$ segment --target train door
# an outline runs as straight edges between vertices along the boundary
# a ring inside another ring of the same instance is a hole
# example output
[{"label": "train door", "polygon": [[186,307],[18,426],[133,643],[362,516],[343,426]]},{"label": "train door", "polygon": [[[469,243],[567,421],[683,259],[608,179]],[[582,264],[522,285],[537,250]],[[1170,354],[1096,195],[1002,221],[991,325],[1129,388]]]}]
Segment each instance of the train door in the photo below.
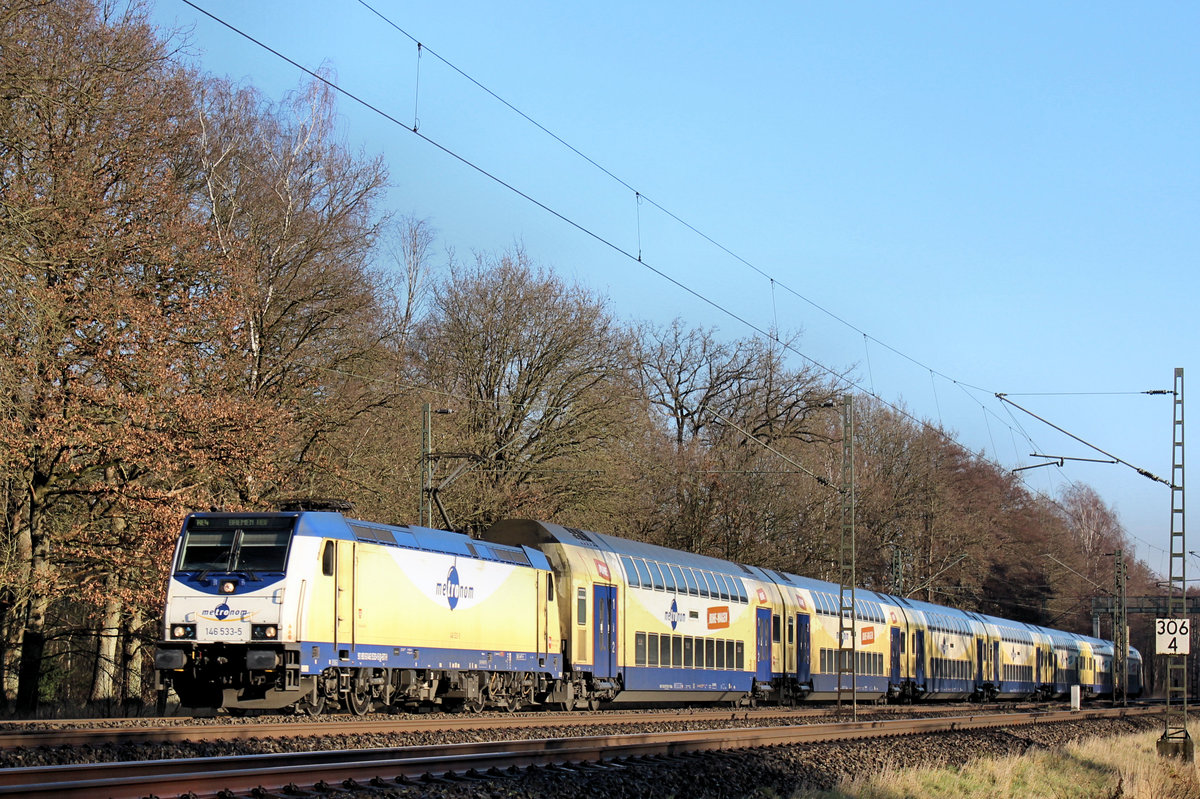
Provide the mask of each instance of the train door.
[{"label": "train door", "polygon": [[992,667],[993,675],[992,680],[995,685],[999,686],[1001,681],[1000,674],[1000,645],[999,641],[993,641],[992,646]]},{"label": "train door", "polygon": [[336,573],[334,643],[340,657],[349,657],[349,651],[354,648],[355,594],[355,541],[336,540]]},{"label": "train door", "polygon": [[891,656],[890,675],[890,682],[894,685],[899,685],[901,677],[902,634],[899,627],[892,627],[890,633]]},{"label": "train door", "polygon": [[986,681],[986,653],[985,642],[983,638],[977,637],[976,641],[977,647],[977,663],[975,685],[976,689],[981,689]]},{"label": "train door", "polygon": [[915,657],[915,666],[913,670],[914,681],[919,687],[925,683],[925,648],[924,644],[925,630],[918,629],[914,631],[913,642],[913,653]]},{"label": "train door", "polygon": [[771,681],[772,612],[770,608],[761,608],[757,608],[756,623],[756,680],[765,683]]},{"label": "train door", "polygon": [[550,627],[549,607],[554,590],[552,573],[542,573],[538,572],[536,580],[536,589],[538,597],[536,616],[537,632],[537,650],[539,655],[540,665],[545,665],[548,657],[551,653],[549,649]]},{"label": "train door", "polygon": [[811,650],[810,617],[806,614],[797,614],[796,618],[797,638],[796,650],[797,654],[797,681],[802,684],[808,683],[811,678]]},{"label": "train door", "polygon": [[594,627],[594,654],[593,675],[599,678],[610,678],[616,676],[617,658],[617,631],[616,586],[596,584],[594,588],[594,609],[593,613]]}]

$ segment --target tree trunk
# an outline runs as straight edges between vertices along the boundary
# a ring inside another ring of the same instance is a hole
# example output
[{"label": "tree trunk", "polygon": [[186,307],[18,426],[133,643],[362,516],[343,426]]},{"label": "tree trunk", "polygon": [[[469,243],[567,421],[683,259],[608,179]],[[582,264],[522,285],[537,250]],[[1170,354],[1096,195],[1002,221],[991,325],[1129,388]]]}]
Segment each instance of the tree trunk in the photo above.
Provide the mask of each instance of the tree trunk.
[{"label": "tree trunk", "polygon": [[140,715],[144,705],[144,663],[145,645],[141,634],[145,619],[141,609],[133,609],[128,617],[124,641],[124,664],[125,684],[124,689],[126,715]]},{"label": "tree trunk", "polygon": [[20,645],[18,630],[13,612],[15,596],[9,588],[0,589],[0,712],[6,711],[16,692],[16,671],[18,667],[17,653]]},{"label": "tree trunk", "polygon": [[45,646],[45,617],[48,603],[44,597],[36,597],[29,605],[27,618],[22,637],[16,706],[19,715],[32,715],[38,710],[41,669]]},{"label": "tree trunk", "polygon": [[120,637],[121,603],[118,597],[119,578],[110,572],[105,581],[106,602],[99,622],[97,640],[96,655],[90,699],[92,703],[105,705],[110,709],[117,696],[116,686],[119,666],[118,659],[118,645]]},{"label": "tree trunk", "polygon": [[19,714],[30,715],[36,712],[40,699],[40,683],[45,645],[46,618],[50,605],[51,568],[49,542],[42,533],[41,514],[46,489],[44,481],[36,473],[28,504],[29,513],[26,524],[22,524],[17,536],[19,556],[22,564],[21,582],[29,592],[25,612],[20,654],[16,709]]}]

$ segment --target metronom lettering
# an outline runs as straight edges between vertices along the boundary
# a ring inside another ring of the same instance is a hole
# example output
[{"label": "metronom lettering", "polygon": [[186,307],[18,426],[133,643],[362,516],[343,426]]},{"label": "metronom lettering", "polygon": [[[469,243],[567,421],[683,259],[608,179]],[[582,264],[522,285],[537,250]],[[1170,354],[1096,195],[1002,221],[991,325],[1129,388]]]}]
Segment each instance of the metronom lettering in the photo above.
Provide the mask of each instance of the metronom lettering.
[{"label": "metronom lettering", "polygon": [[473,599],[474,595],[474,587],[450,582],[440,582],[436,584],[435,595],[439,597],[459,599]]}]

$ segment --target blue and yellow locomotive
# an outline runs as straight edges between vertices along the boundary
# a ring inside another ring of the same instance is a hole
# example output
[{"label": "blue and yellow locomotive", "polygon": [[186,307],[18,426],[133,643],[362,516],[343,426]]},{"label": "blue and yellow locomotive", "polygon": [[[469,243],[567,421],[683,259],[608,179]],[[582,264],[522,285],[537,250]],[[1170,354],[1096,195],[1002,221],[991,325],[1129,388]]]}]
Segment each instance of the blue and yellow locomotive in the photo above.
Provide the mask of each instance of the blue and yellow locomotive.
[{"label": "blue and yellow locomotive", "polygon": [[[155,663],[162,688],[173,687],[183,706],[198,709],[322,711],[336,706],[360,714],[383,707],[504,708],[545,705],[561,708],[595,708],[602,702],[791,702],[837,698],[839,682],[861,700],[1062,697],[1076,684],[1090,696],[1112,694],[1113,644],[1102,640],[869,591],[856,591],[853,662],[839,671],[840,598],[837,584],[547,523],[513,520],[498,523],[479,538],[419,527],[385,525],[353,520],[335,512],[296,511],[268,513],[199,513],[188,515],[179,538]],[[1128,694],[1140,694],[1140,654],[1130,649]]]}]

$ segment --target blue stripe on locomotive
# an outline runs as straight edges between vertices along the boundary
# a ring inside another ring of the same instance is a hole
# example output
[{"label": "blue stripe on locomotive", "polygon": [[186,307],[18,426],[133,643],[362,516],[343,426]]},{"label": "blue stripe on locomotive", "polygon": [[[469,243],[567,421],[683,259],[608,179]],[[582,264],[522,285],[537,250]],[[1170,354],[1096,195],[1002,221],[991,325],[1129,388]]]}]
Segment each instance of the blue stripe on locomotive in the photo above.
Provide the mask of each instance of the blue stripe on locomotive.
[{"label": "blue stripe on locomotive", "polygon": [[486,671],[524,671],[551,672],[556,678],[562,674],[562,656],[558,654],[548,655],[531,652],[465,650],[461,649],[380,645],[357,645],[347,658],[338,657],[346,648],[328,642],[304,641],[299,643],[302,664],[317,671],[332,667],[360,667],[406,669],[432,669]]}]

